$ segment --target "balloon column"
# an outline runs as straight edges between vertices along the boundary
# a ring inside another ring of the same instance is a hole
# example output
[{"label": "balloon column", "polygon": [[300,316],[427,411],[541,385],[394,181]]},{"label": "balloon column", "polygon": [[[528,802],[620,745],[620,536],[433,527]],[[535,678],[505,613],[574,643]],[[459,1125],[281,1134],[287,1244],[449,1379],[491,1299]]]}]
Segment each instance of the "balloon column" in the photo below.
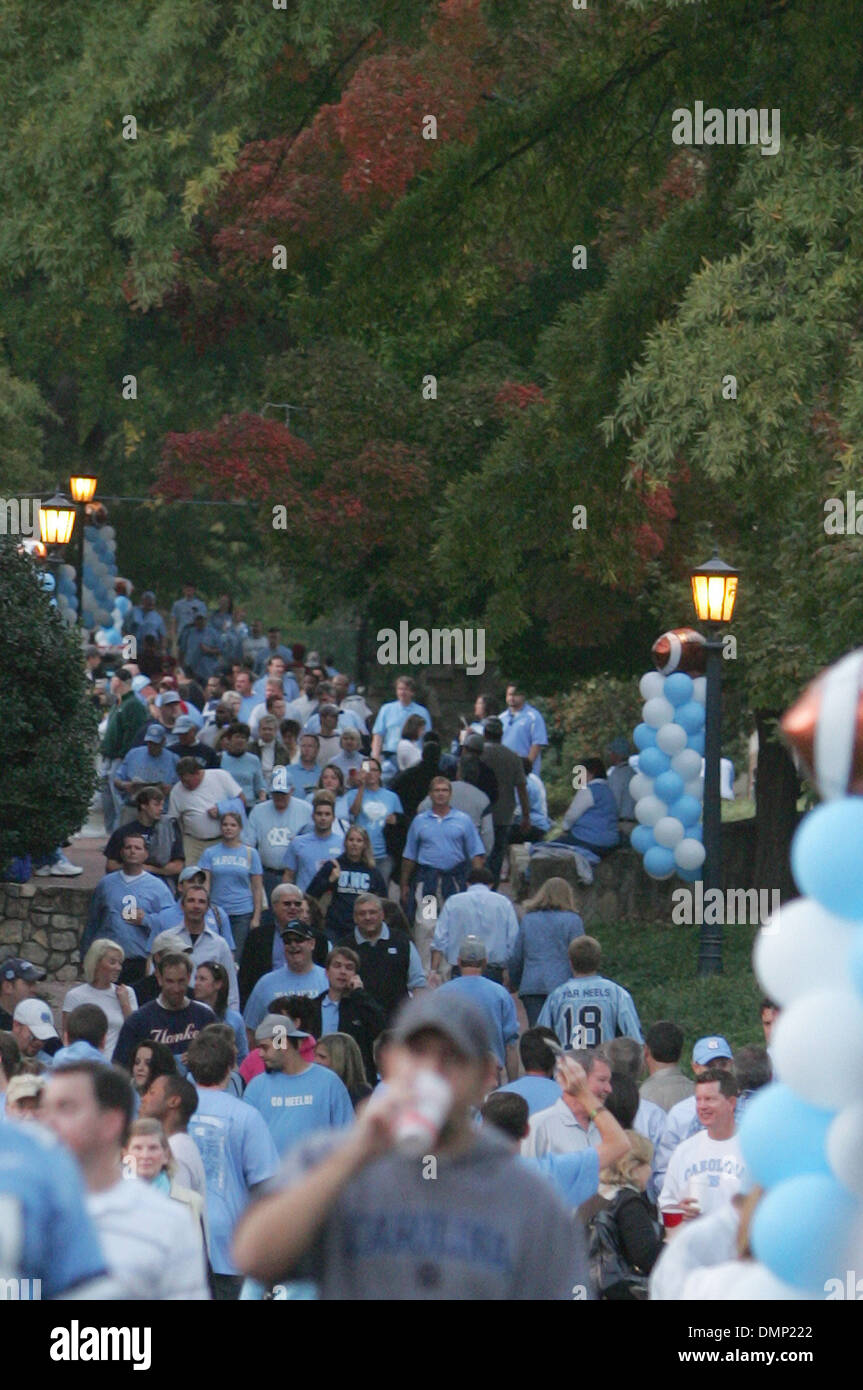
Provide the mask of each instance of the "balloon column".
[{"label": "balloon column", "polygon": [[739,1131],[743,1154],[753,1179],[768,1190],[752,1220],[751,1241],[756,1258],[789,1286],[823,1298],[844,1284],[859,1257],[863,1232],[863,880],[859,861],[863,822],[863,651],[855,652],[824,672],[782,718],[782,734],[809,768],[824,802],[801,821],[792,844],[791,861],[795,879],[804,896],[784,908],[761,929],[755,943],[754,969],[763,988],[782,1008],[770,1045],[777,1080],[756,1095],[746,1109]]},{"label": "balloon column", "polygon": [[638,824],[631,834],[631,844],[643,857],[645,871],[655,879],[670,879],[675,873],[689,883],[699,878],[705,856],[701,824],[703,795],[702,762],[704,743],[706,679],[697,672],[704,669],[704,637],[690,629],[678,629],[662,635],[653,646],[654,661],[659,668],[642,676],[639,687],[644,702],[641,721],[632,734],[638,752],[638,769],[630,784]]},{"label": "balloon column", "polygon": [[[124,614],[114,590],[114,580],[117,574],[115,530],[110,526],[84,525],[83,587],[83,624],[88,631],[98,628],[97,639],[102,645],[118,645],[122,640]],[[74,622],[77,618],[76,570],[72,565],[64,564],[60,569],[58,589],[58,605],[68,621]]]}]

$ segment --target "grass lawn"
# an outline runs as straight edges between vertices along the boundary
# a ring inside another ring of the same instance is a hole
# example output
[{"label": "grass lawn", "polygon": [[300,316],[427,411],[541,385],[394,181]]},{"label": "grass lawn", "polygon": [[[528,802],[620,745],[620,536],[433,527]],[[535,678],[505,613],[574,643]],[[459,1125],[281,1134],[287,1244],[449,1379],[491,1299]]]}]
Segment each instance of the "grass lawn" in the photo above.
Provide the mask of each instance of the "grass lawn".
[{"label": "grass lawn", "polygon": [[688,1061],[694,1041],[701,1036],[718,1033],[726,1037],[734,1050],[745,1044],[764,1045],[758,1007],[762,994],[751,968],[751,950],[756,927],[730,925],[725,928],[723,952],[724,974],[705,979],[697,978],[698,926],[616,924],[590,929],[603,946],[602,974],[618,982],[632,994],[644,1029],[660,1019],[671,1019],[683,1029],[685,1036],[683,1061]]}]

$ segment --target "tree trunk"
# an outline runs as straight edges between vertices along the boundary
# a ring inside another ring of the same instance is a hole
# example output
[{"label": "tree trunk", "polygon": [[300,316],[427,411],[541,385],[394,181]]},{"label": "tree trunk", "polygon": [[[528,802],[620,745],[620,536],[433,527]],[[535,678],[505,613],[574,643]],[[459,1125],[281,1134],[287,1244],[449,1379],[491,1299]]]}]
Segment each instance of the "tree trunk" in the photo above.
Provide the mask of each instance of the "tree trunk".
[{"label": "tree trunk", "polygon": [[790,870],[790,843],[800,817],[796,805],[801,789],[801,782],[790,757],[777,735],[778,710],[756,710],[756,722],[759,744],[755,791],[756,811],[756,847],[753,886],[759,889],[780,889],[782,902],[799,894]]}]

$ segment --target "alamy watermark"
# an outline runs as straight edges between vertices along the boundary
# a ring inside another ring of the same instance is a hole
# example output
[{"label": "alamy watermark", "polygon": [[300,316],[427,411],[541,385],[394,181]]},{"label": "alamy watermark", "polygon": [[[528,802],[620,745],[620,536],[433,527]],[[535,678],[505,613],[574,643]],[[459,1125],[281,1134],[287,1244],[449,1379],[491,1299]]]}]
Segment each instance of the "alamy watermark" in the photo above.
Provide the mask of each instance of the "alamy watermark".
[{"label": "alamy watermark", "polygon": [[28,498],[0,498],[0,535],[12,535],[39,538],[39,512],[42,504],[40,499]]},{"label": "alamy watermark", "polygon": [[779,889],[704,889],[703,880],[697,880],[691,888],[677,888],[672,891],[672,921],[674,925],[763,925],[769,921],[771,932],[778,929],[781,893]]},{"label": "alamy watermark", "polygon": [[412,629],[407,621],[401,620],[398,631],[390,628],[378,630],[376,639],[378,643],[377,660],[380,665],[413,666],[463,666],[467,675],[482,675],[485,669],[485,629]]},{"label": "alamy watermark", "polygon": [[774,156],[780,151],[780,108],[719,109],[710,107],[706,110],[702,101],[695,101],[694,110],[686,108],[675,109],[672,114],[672,142],[678,145],[760,145],[762,156]]}]

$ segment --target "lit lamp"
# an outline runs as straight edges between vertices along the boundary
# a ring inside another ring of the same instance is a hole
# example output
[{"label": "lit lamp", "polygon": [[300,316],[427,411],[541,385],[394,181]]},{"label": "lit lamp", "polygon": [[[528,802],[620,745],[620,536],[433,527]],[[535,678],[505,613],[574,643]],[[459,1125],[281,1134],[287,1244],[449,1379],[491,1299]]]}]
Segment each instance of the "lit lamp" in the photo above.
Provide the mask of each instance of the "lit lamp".
[{"label": "lit lamp", "polygon": [[[703,882],[705,897],[710,889],[721,889],[721,802],[720,783],[722,642],[718,635],[720,628],[730,622],[733,614],[738,586],[738,572],[719,558],[717,552],[704,564],[691,571],[692,596],[698,619],[706,628],[706,701],[705,716],[703,840],[705,851]],[[701,924],[698,969],[699,976],[722,973],[722,920]]]},{"label": "lit lamp", "polygon": [[57,494],[39,507],[40,538],[46,546],[65,546],[70,540],[74,526],[76,514],[75,507],[64,496]]},{"label": "lit lamp", "polygon": [[73,475],[70,479],[70,489],[73,500],[77,503],[85,504],[91,501],[96,491],[97,479],[94,475]]}]

